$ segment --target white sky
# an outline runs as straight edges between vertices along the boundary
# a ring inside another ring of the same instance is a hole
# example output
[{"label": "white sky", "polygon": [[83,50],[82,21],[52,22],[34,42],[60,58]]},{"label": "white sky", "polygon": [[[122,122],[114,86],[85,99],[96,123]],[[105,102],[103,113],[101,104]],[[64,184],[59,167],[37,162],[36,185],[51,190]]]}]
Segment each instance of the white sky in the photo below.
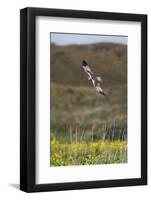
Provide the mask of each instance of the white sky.
[{"label": "white sky", "polygon": [[52,33],[50,34],[51,42],[61,45],[78,44],[89,44],[101,42],[110,42],[123,44],[127,44],[128,37],[126,36],[118,36],[102,35],[94,35],[78,34],[72,34],[56,33]]}]

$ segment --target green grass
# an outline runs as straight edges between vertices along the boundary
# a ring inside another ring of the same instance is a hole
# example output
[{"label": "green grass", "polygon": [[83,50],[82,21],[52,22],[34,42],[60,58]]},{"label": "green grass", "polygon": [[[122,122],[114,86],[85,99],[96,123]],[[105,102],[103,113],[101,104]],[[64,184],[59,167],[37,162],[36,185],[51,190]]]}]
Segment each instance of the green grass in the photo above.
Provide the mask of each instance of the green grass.
[{"label": "green grass", "polygon": [[50,165],[53,166],[59,166],[78,165],[82,165],[101,164],[105,164],[122,163],[126,163],[127,161],[127,141],[122,141],[118,140],[114,141],[104,140],[99,140],[96,142],[81,142],[65,144],[59,143],[54,137],[52,141],[51,139],[51,154]]},{"label": "green grass", "polygon": [[[104,134],[104,128],[106,133],[106,139],[112,138],[112,134],[114,134],[114,139],[118,139],[122,137],[123,133],[127,136],[127,110],[126,95],[123,95],[123,90],[119,87],[113,88],[111,96],[107,97],[107,98],[102,96],[97,93],[92,86],[88,87],[71,87],[58,85],[53,83],[51,86],[51,91],[52,95],[51,102],[51,135],[56,137],[60,141],[64,142],[68,141],[70,136],[71,130],[73,136],[77,131],[80,138],[82,134],[87,136],[86,138],[89,139],[88,136],[90,136],[93,130],[93,136],[95,140],[100,140]],[[124,90],[126,90],[126,86],[123,86]],[[114,128],[114,132],[112,131]],[[83,96],[80,95],[83,94]]]}]

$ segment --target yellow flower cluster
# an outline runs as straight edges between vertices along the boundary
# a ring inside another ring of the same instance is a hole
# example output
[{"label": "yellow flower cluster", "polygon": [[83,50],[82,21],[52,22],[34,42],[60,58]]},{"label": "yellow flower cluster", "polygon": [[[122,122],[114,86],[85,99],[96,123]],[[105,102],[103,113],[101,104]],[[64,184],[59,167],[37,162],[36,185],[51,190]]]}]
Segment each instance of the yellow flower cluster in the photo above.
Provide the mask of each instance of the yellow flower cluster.
[{"label": "yellow flower cluster", "polygon": [[106,141],[101,140],[96,142],[87,142],[64,144],[58,142],[55,137],[51,140],[50,165],[53,166],[60,166],[79,165],[83,165],[100,164],[121,163],[126,163],[127,161],[127,141],[122,141],[118,140],[116,141],[112,141],[104,140]]}]

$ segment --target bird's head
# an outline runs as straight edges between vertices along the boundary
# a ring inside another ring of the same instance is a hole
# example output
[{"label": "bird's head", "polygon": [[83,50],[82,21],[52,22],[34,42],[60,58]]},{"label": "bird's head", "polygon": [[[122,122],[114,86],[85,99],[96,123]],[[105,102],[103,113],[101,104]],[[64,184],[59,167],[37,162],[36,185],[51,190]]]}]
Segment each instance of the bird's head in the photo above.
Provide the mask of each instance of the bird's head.
[{"label": "bird's head", "polygon": [[87,62],[84,60],[83,59],[82,64],[83,66],[87,66]]}]

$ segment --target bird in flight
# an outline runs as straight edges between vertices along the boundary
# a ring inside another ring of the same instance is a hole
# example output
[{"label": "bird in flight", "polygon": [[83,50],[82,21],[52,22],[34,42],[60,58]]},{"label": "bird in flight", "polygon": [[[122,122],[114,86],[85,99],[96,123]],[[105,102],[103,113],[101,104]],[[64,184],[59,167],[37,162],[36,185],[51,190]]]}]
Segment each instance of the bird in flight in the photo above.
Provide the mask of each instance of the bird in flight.
[{"label": "bird in flight", "polygon": [[82,62],[82,67],[87,75],[88,75],[88,80],[91,80],[94,87],[95,87],[96,91],[102,95],[107,96],[107,93],[103,91],[104,90],[100,87],[102,80],[100,76],[96,77],[90,67],[84,59]]}]

